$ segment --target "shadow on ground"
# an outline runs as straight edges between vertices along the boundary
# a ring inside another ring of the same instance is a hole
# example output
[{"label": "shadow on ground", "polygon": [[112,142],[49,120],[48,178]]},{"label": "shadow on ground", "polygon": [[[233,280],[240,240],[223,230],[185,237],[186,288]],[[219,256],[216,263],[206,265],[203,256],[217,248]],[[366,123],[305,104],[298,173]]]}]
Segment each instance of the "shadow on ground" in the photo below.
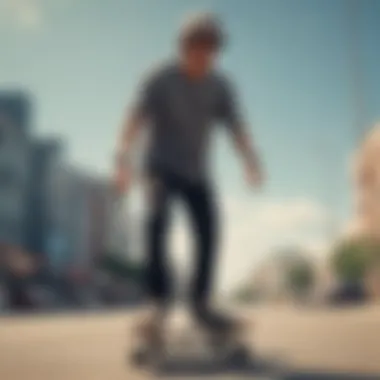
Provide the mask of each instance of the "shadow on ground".
[{"label": "shadow on ground", "polygon": [[292,369],[282,361],[276,360],[258,363],[253,361],[242,363],[231,363],[219,362],[219,363],[203,360],[168,359],[165,364],[161,366],[160,371],[156,374],[161,378],[166,379],[187,377],[186,378],[192,377],[196,379],[211,377],[218,378],[221,376],[231,379],[254,379],[281,380],[380,380],[380,374],[371,376],[365,375],[345,373],[329,373],[317,371],[299,371]]}]

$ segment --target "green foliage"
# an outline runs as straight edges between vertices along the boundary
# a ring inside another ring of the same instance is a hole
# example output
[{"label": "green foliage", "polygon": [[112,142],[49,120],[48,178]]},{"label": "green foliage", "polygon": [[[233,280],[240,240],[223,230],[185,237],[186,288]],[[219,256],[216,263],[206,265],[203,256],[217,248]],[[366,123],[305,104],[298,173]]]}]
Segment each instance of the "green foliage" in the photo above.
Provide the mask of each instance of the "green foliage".
[{"label": "green foliage", "polygon": [[236,301],[243,302],[243,303],[251,301],[252,294],[251,293],[249,289],[240,289],[235,293],[233,297]]},{"label": "green foliage", "polygon": [[248,303],[260,301],[261,297],[260,293],[257,289],[253,289],[247,286],[244,287],[244,286],[239,289],[233,293],[232,298],[236,301],[240,303]]},{"label": "green foliage", "polygon": [[349,241],[340,244],[335,250],[332,257],[332,268],[340,280],[354,282],[363,280],[367,272],[374,263],[379,260],[380,252],[380,246],[378,242],[362,239],[361,240]]},{"label": "green foliage", "polygon": [[100,263],[100,269],[103,270],[113,276],[123,279],[127,279],[135,281],[141,281],[143,274],[143,269],[141,265],[134,263],[122,258],[116,254],[108,253],[104,255],[104,256]]},{"label": "green foliage", "polygon": [[296,262],[289,266],[286,276],[286,281],[287,285],[290,289],[298,294],[303,293],[310,291],[314,284],[315,280],[315,274],[313,269],[312,264],[305,260],[300,260]]},{"label": "green foliage", "polygon": [[313,266],[313,262],[308,259],[308,252],[298,247],[289,247],[279,251],[274,256],[282,273],[285,289],[283,290],[289,291],[295,295],[299,295],[308,293],[311,290],[315,283],[315,271]]}]

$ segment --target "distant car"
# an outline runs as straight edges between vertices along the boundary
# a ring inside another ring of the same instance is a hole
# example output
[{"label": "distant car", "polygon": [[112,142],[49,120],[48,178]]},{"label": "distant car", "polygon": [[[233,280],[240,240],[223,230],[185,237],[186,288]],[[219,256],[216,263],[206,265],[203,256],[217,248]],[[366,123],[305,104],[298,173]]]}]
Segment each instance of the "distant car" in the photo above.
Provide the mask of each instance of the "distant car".
[{"label": "distant car", "polygon": [[353,283],[343,283],[338,286],[332,293],[329,298],[330,304],[337,305],[357,304],[361,304],[366,302],[368,298],[364,287],[362,283],[357,283],[351,282]]}]

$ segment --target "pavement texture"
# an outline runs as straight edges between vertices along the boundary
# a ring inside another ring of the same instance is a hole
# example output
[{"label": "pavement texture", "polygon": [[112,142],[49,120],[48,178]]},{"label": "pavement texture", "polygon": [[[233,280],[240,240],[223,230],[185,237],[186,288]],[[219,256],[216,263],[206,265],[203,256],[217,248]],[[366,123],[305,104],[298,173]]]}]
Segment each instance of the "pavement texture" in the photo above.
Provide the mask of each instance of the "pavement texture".
[{"label": "pavement texture", "polygon": [[[380,307],[371,307],[356,309],[322,310],[312,310],[278,307],[258,309],[239,309],[239,313],[253,323],[246,335],[247,342],[264,358],[274,358],[272,368],[262,368],[257,364],[240,369],[236,368],[228,369],[212,363],[205,366],[192,356],[177,362],[161,374],[138,370],[128,363],[127,357],[132,348],[132,341],[134,322],[138,316],[137,311],[123,311],[100,313],[6,317],[0,318],[0,380],[129,380],[155,378],[185,379],[190,378],[201,379],[205,378],[226,379],[331,380],[353,380],[380,379]],[[176,322],[183,320],[183,312],[179,311],[175,315]]]}]

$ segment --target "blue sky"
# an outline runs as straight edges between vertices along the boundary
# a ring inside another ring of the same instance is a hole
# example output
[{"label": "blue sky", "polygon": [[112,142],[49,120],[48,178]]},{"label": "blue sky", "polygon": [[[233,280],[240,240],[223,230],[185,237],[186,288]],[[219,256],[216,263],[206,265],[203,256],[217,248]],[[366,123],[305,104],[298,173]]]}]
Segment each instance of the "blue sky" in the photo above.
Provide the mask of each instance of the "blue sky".
[{"label": "blue sky", "polygon": [[[166,58],[173,52],[176,30],[183,16],[190,11],[211,10],[221,14],[230,34],[230,44],[222,61],[223,68],[231,74],[239,90],[240,97],[266,165],[269,181],[263,194],[249,200],[250,204],[260,202],[284,202],[302,200],[327,208],[342,224],[350,212],[350,190],[346,165],[355,145],[355,91],[353,84],[350,37],[353,29],[349,17],[349,0],[163,0],[159,1],[141,0],[0,0],[0,88],[19,87],[27,89],[35,98],[35,128],[38,134],[60,134],[67,140],[69,158],[96,171],[107,172],[124,108],[132,98],[139,78],[152,64]],[[358,55],[362,74],[364,110],[363,123],[365,128],[379,118],[380,81],[378,41],[380,37],[380,1],[362,0],[358,7]],[[216,165],[223,192],[230,198],[248,199],[236,160],[224,137],[217,145]]]}]

